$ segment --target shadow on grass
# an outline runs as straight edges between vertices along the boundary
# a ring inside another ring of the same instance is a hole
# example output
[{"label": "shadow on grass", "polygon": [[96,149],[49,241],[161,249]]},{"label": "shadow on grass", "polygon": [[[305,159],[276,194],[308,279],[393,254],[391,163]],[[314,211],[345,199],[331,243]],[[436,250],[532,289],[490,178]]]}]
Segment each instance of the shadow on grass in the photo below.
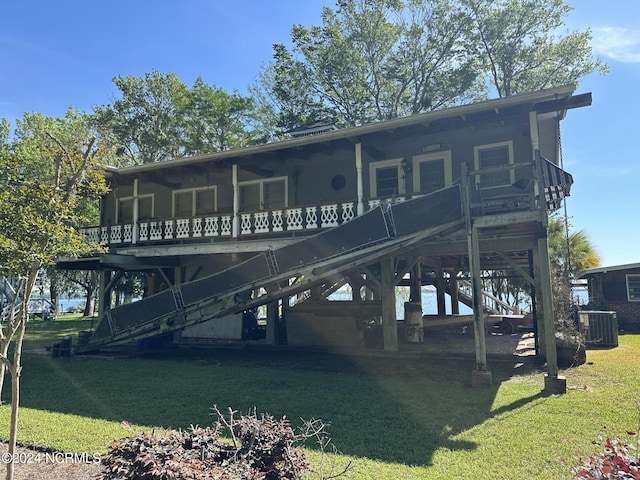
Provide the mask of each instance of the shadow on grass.
[{"label": "shadow on grass", "polygon": [[25,355],[21,405],[30,408],[103,419],[118,422],[125,420],[134,424],[172,428],[186,428],[192,424],[206,425],[212,422],[210,407],[216,404],[223,412],[228,406],[245,413],[255,406],[258,412],[267,412],[279,417],[286,415],[294,425],[301,419],[321,418],[330,425],[329,430],[336,446],[344,454],[412,465],[430,465],[436,449],[473,450],[478,445],[457,439],[457,435],[497,414],[521,407],[536,399],[539,395],[521,398],[508,405],[492,410],[500,383],[514,375],[513,364],[492,366],[494,385],[484,389],[471,389],[470,382],[473,361],[416,360],[342,357],[318,353],[273,351],[191,350],[152,352],[138,358],[83,358],[57,359],[44,355]]}]

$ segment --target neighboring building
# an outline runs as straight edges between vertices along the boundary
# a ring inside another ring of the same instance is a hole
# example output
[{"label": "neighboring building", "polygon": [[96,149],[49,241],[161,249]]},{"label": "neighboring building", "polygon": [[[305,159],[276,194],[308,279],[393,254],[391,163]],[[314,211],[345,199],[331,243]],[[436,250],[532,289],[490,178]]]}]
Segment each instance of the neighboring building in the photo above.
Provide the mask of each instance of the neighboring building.
[{"label": "neighboring building", "polygon": [[[555,342],[546,231],[548,213],[557,209],[573,183],[570,175],[559,168],[559,123],[569,109],[590,105],[591,94],[573,95],[575,86],[563,87],[472,104],[341,130],[334,129],[259,146],[125,168],[107,168],[105,174],[111,190],[101,201],[101,224],[87,230],[88,241],[105,244],[110,252],[98,256],[58,262],[61,268],[101,270],[100,322],[90,342],[97,347],[184,329],[183,338],[203,335],[251,340],[253,323],[247,310],[265,304],[268,316],[265,342],[364,348],[374,343],[395,351],[405,340],[419,341],[414,324],[408,329],[395,319],[395,286],[404,285],[411,289],[411,302],[420,302],[420,285],[436,285],[438,293],[438,317],[445,317],[445,293],[452,296],[452,313],[456,315],[462,274],[471,281],[468,297],[480,281],[480,270],[511,270],[535,287],[540,344]],[[145,272],[147,299],[130,306],[113,307],[111,291],[124,271]],[[482,309],[503,313],[500,306],[476,303],[475,331],[483,331]],[[352,300],[338,304],[327,299],[343,285],[351,285]],[[477,355],[478,370],[486,370],[484,344],[480,340]],[[558,374],[551,357],[549,376]],[[209,328],[197,325],[212,320]]]},{"label": "neighboring building", "polygon": [[594,268],[584,270],[578,277],[588,280],[589,303],[597,310],[610,310],[616,312],[618,321],[623,327],[640,329],[640,263]]}]

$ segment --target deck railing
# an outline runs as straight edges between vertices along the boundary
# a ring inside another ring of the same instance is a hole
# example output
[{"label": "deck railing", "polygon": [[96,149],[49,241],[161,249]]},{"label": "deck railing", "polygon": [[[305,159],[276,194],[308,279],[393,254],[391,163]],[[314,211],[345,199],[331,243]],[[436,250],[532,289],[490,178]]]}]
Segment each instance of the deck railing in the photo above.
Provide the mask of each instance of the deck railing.
[{"label": "deck railing", "polygon": [[81,230],[86,236],[87,242],[92,244],[121,245],[136,243],[176,241],[189,239],[247,237],[264,234],[301,231],[335,227],[354,218],[356,214],[355,201],[322,205],[306,206],[238,214],[237,231],[234,231],[234,218],[232,214],[211,215],[192,217],[138,222],[136,236],[133,224],[122,224],[98,227],[89,227]]}]

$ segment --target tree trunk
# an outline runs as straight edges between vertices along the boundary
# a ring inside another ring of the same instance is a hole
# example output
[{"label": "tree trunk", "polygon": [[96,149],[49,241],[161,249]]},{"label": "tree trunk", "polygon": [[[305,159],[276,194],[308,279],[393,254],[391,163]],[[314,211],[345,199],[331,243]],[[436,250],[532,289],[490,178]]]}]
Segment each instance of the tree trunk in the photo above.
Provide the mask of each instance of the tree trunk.
[{"label": "tree trunk", "polygon": [[[6,372],[6,366],[4,362],[0,362],[0,406],[4,403],[2,400],[2,392],[4,385],[4,380]],[[8,351],[10,342],[2,340],[0,348],[0,354],[5,358],[7,358]]]},{"label": "tree trunk", "polygon": [[91,271],[89,274],[88,279],[84,286],[86,291],[86,298],[85,307],[83,315],[85,317],[91,317],[95,314],[96,298],[96,294],[98,287],[99,281],[98,276],[96,271]]},{"label": "tree trunk", "polygon": [[83,314],[84,317],[93,317],[94,313],[95,313],[96,295],[95,289],[91,288],[87,288],[87,292],[84,311]]},{"label": "tree trunk", "polygon": [[[21,356],[24,336],[26,323],[26,308],[22,308],[20,312],[16,333],[13,358],[13,362],[9,369],[12,376],[12,387],[11,410],[10,431],[8,447],[8,451],[10,458],[14,458],[17,441],[18,419],[20,395],[20,377],[22,368],[21,363]],[[30,271],[23,293],[23,306],[27,305],[38,274],[38,269]],[[10,461],[7,466],[6,480],[13,480],[14,476],[14,462]]]},{"label": "tree trunk", "polygon": [[52,307],[51,312],[54,317],[61,312],[58,312],[59,298],[59,290],[58,285],[56,280],[51,279],[50,284],[50,295],[51,303]]}]

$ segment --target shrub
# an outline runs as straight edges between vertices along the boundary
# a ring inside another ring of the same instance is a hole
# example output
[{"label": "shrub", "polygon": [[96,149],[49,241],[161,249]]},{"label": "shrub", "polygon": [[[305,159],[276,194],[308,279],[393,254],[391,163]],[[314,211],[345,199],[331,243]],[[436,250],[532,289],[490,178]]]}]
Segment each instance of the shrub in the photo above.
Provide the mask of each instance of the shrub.
[{"label": "shrub", "polygon": [[640,480],[640,456],[638,449],[640,442],[636,432],[628,431],[628,441],[624,442],[618,438],[611,439],[608,437],[600,437],[594,444],[604,448],[604,450],[590,456],[585,460],[580,458],[580,466],[571,468],[575,478],[580,478],[589,480],[610,479],[629,479]]},{"label": "shrub", "polygon": [[[309,438],[315,438],[322,447],[330,444],[323,435],[325,424],[317,420],[305,422],[305,428],[298,433],[294,432],[287,419],[277,420],[269,415],[252,413],[234,418],[235,411],[230,410],[228,419],[214,406],[214,411],[218,418],[212,427],[191,427],[189,431],[171,432],[160,434],[142,432],[111,443],[108,453],[103,459],[104,470],[102,476],[103,480],[113,480],[134,478],[144,480],[194,479],[205,480],[292,480],[301,478],[301,474],[313,472],[300,446]],[[343,471],[328,478],[336,478],[351,468],[349,464]],[[229,435],[229,440],[222,439],[222,435]]]}]

